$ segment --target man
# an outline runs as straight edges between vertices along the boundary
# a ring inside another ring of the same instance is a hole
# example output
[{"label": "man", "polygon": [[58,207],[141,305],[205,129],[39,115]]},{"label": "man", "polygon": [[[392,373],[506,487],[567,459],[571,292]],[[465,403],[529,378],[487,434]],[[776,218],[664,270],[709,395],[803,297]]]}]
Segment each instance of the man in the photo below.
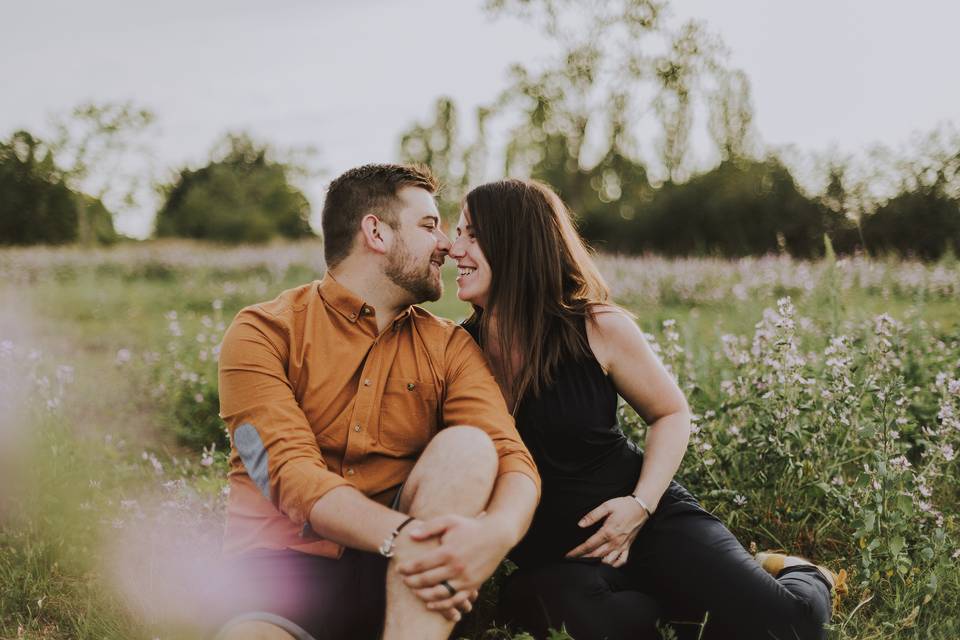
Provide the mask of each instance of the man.
[{"label": "man", "polygon": [[469,611],[477,589],[526,531],[539,494],[539,478],[480,351],[462,328],[411,305],[442,295],[440,268],[450,247],[434,201],[435,180],[426,169],[396,165],[368,165],[348,171],[330,184],[322,214],[328,272],[323,280],[282,293],[277,299],[241,310],[225,336],[220,357],[221,414],[230,431],[232,444],[225,550],[243,570],[230,599],[233,612],[244,612],[221,630],[221,638],[373,638],[382,632],[385,640],[446,638],[462,612]]}]

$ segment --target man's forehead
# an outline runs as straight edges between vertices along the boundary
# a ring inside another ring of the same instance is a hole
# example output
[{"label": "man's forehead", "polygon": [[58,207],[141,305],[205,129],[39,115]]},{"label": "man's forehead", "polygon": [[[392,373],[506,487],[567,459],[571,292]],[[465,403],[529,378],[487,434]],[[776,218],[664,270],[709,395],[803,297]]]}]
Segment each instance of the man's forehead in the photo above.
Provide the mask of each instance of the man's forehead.
[{"label": "man's forehead", "polygon": [[417,187],[412,187],[408,186],[403,188],[398,191],[397,195],[402,204],[401,215],[406,218],[413,220],[423,217],[434,217],[439,218],[439,213],[434,196],[424,189]]}]

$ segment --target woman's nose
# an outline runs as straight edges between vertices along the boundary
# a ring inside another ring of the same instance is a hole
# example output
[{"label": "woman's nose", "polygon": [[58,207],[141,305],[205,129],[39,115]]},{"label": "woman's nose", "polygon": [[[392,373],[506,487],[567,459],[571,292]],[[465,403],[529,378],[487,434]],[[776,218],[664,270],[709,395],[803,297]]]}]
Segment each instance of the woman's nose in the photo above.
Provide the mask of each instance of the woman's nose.
[{"label": "woman's nose", "polygon": [[449,251],[449,255],[453,258],[459,257],[463,255],[462,242],[462,238],[459,237],[452,241]]}]

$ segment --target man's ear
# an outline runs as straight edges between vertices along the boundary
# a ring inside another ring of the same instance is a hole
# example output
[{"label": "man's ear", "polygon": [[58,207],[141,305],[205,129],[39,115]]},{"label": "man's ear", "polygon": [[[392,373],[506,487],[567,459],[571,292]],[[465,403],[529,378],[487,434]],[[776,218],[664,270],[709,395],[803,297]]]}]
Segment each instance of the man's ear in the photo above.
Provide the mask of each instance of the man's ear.
[{"label": "man's ear", "polygon": [[364,246],[371,251],[382,254],[387,252],[389,242],[392,236],[392,229],[374,214],[367,214],[362,218],[360,232]]}]

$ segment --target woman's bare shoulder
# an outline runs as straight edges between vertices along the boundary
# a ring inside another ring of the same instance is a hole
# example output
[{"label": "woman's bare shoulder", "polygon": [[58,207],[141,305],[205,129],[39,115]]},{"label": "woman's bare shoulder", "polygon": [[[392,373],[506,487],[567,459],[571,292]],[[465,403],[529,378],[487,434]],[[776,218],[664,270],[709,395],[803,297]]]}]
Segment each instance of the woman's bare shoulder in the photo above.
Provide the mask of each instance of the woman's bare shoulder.
[{"label": "woman's bare shoulder", "polygon": [[605,371],[609,371],[609,366],[617,353],[632,342],[638,340],[643,341],[643,336],[636,325],[633,315],[628,311],[616,305],[608,304],[593,304],[589,310],[588,320],[586,324],[588,341],[595,356]]}]

